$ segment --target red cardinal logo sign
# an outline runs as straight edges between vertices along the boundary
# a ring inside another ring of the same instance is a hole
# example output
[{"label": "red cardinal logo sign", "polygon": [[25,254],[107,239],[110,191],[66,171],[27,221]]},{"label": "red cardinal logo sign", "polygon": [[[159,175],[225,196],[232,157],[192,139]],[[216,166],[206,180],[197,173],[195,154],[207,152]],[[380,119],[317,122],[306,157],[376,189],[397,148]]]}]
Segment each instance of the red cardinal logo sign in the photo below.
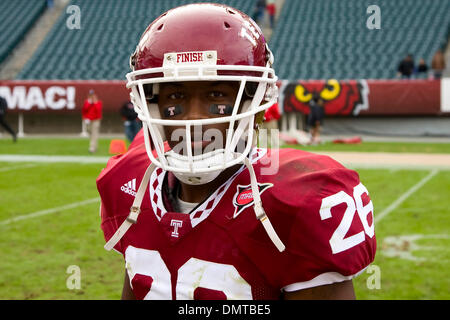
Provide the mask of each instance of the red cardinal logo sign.
[{"label": "red cardinal logo sign", "polygon": [[[253,205],[254,201],[252,192],[251,185],[241,186],[243,185],[237,185],[237,191],[233,199],[233,204],[236,209],[234,213],[233,218],[235,218],[245,209]],[[267,189],[274,186],[270,183],[258,183],[259,193],[261,194]]]}]

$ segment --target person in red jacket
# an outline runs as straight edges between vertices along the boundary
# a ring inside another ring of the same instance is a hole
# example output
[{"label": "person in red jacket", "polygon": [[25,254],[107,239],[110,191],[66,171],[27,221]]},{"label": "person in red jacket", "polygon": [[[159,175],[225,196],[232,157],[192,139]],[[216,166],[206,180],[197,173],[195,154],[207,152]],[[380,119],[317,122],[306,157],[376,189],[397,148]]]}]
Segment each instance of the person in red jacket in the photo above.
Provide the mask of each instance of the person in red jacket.
[{"label": "person in red jacket", "polygon": [[87,99],[86,99],[82,108],[82,116],[83,120],[86,124],[90,139],[89,152],[94,154],[97,150],[98,146],[98,139],[99,135],[102,116],[102,101],[98,99],[97,95],[95,93],[92,89],[89,92]]},{"label": "person in red jacket", "polygon": [[271,28],[273,29],[274,28],[275,20],[276,9],[275,0],[268,0],[267,2],[266,9],[269,15],[270,27]]},{"label": "person in red jacket", "polygon": [[274,134],[274,130],[278,130],[278,120],[280,119],[281,115],[280,115],[278,103],[276,102],[270,107],[265,111],[264,117],[264,121],[262,125],[262,128],[267,130],[267,146],[271,146],[272,144],[272,134]]}]

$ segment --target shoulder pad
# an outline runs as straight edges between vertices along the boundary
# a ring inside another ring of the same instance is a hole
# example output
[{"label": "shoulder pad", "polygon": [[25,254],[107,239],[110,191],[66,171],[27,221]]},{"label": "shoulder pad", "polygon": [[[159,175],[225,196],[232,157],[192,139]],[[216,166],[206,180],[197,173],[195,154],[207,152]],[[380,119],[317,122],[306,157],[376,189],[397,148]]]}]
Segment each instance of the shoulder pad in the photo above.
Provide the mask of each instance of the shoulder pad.
[{"label": "shoulder pad", "polygon": [[[357,172],[348,169],[329,157],[296,150],[283,150],[279,149],[279,167],[277,173],[270,175],[263,175],[261,170],[258,174],[258,183],[270,183],[274,185],[261,194],[262,204],[276,231],[286,246],[286,251],[273,257],[274,261],[278,261],[276,268],[267,263],[264,267],[270,268],[270,274],[276,272],[280,275],[277,281],[281,287],[286,287],[290,291],[349,279],[365,269],[374,259],[376,248],[376,242],[374,230],[373,205],[366,188],[360,181]],[[257,164],[260,170],[264,159]],[[254,261],[260,265],[265,263]]]}]

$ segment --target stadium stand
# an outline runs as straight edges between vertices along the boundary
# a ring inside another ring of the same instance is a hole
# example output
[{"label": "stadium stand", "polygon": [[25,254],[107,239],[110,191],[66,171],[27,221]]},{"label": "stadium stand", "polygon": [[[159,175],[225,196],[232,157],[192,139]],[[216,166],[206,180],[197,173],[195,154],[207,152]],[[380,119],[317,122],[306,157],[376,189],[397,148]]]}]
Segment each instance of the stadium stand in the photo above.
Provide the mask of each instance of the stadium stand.
[{"label": "stadium stand", "polygon": [[[416,62],[422,57],[430,65],[433,54],[447,43],[450,27],[450,0],[423,1],[419,0],[377,0],[371,1],[351,0],[329,1],[284,0],[277,23],[269,43],[275,55],[275,68],[280,79],[290,80],[307,79],[394,79],[399,61],[408,53],[412,53]],[[81,29],[70,29],[65,25],[69,14],[63,13],[39,48],[19,74],[16,79],[47,80],[51,79],[108,80],[123,80],[128,69],[128,58],[138,40],[139,35],[151,21],[167,9],[197,0],[132,0],[117,0],[103,1],[73,0],[67,5],[78,5],[81,10]],[[374,4],[381,8],[381,29],[370,30],[365,26],[369,15],[366,11],[368,6]],[[211,2],[226,3],[250,15],[256,1],[223,0],[215,0]],[[25,7],[35,2],[20,0],[15,7],[8,2],[2,2],[1,6],[11,6],[1,11],[4,15],[8,10],[31,11]],[[45,5],[43,0],[33,7],[33,12]],[[0,59],[7,55],[4,44],[0,53]],[[11,33],[20,34],[19,28],[10,27]],[[8,36],[4,43],[16,38]],[[3,38],[9,32],[2,32]]]},{"label": "stadium stand", "polygon": [[32,1],[26,0],[17,0],[13,1],[0,1],[0,64],[7,58],[40,16],[46,10],[46,0],[36,0]]},{"label": "stadium stand", "polygon": [[[273,30],[264,34],[275,56],[275,68],[281,83],[280,105],[289,100],[298,107],[293,110],[282,110],[299,115],[299,100],[292,89],[302,82],[307,86],[323,87],[326,80],[332,78],[342,80],[347,93],[360,94],[349,99],[339,98],[327,104],[327,118],[324,134],[339,133],[344,129],[352,134],[359,132],[370,134],[414,135],[418,136],[435,135],[450,136],[448,123],[450,111],[449,80],[392,81],[396,76],[398,63],[409,53],[413,54],[416,62],[423,57],[429,66],[437,48],[444,48],[447,62],[447,79],[450,72],[450,44],[448,40],[450,33],[450,0],[421,1],[417,0],[277,0],[277,21]],[[105,111],[103,133],[121,132],[123,124],[116,110],[129,97],[124,85],[125,75],[129,70],[129,58],[147,24],[168,9],[200,0],[54,0],[63,8],[57,21],[48,24],[39,41],[28,31],[26,39],[30,38],[39,47],[30,58],[23,58],[21,66],[15,69],[14,75],[6,78],[1,77],[4,67],[0,72],[0,90],[10,101],[12,122],[25,133],[57,132],[77,132],[80,126],[79,111],[84,95],[91,86],[103,92]],[[22,9],[15,11],[15,16],[25,18],[21,13],[28,10],[26,22],[33,11],[26,5],[46,2],[42,0],[31,1],[20,0],[16,1],[0,1],[0,13],[5,19],[0,24],[10,23],[13,10],[10,3]],[[366,25],[369,15],[367,7],[377,4],[381,10],[381,29],[369,30]],[[252,13],[256,0],[207,0],[212,2],[229,4],[248,14]],[[81,11],[81,29],[71,29],[66,26],[71,13],[65,9],[72,5],[78,6]],[[403,131],[390,131],[377,123],[381,118],[384,124],[389,117],[402,124]],[[16,29],[9,27],[2,30],[1,38],[15,33]],[[370,125],[362,120],[372,121],[378,131],[367,132]],[[45,20],[48,9],[31,30],[39,29],[40,21]],[[21,42],[12,56],[23,49],[32,55],[22,44],[28,40]],[[424,125],[420,126],[415,122],[419,117]],[[436,126],[436,117],[441,119],[441,124]],[[356,84],[359,90],[351,89]],[[6,61],[14,61],[13,56]]]},{"label": "stadium stand", "polygon": [[[337,1],[317,0],[313,1],[301,0],[285,0],[280,16],[269,43],[275,55],[275,65],[279,78],[288,80],[307,79],[388,79],[395,78],[399,61],[408,53],[412,53],[416,63],[423,57],[429,66],[435,50],[446,45],[450,23],[450,1],[444,0],[423,1],[419,0],[400,0],[396,1],[382,0],[365,1],[357,0],[341,0]],[[369,5],[378,5],[381,9],[381,29],[370,30],[365,26],[369,15],[366,11]]]},{"label": "stadium stand", "polygon": [[[18,79],[51,80],[125,80],[125,74],[129,71],[129,56],[135,48],[141,34],[149,23],[165,11],[173,7],[189,3],[198,2],[193,0],[132,0],[110,0],[106,1],[72,0],[69,5],[78,5],[81,13],[81,29],[70,29],[65,25],[69,14],[63,13],[39,48],[16,78]],[[247,13],[251,13],[255,1],[223,0],[213,0],[208,2],[225,3]]]}]

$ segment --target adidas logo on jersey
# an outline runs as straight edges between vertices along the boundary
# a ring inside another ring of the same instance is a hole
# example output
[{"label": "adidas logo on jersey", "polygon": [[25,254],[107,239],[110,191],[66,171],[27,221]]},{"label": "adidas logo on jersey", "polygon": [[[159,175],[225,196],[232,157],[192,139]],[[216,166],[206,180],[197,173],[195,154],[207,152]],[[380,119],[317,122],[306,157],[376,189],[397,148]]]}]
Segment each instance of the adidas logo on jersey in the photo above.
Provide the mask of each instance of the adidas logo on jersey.
[{"label": "adidas logo on jersey", "polygon": [[133,179],[129,181],[122,186],[121,186],[120,190],[130,195],[135,196],[136,196],[136,179]]}]

